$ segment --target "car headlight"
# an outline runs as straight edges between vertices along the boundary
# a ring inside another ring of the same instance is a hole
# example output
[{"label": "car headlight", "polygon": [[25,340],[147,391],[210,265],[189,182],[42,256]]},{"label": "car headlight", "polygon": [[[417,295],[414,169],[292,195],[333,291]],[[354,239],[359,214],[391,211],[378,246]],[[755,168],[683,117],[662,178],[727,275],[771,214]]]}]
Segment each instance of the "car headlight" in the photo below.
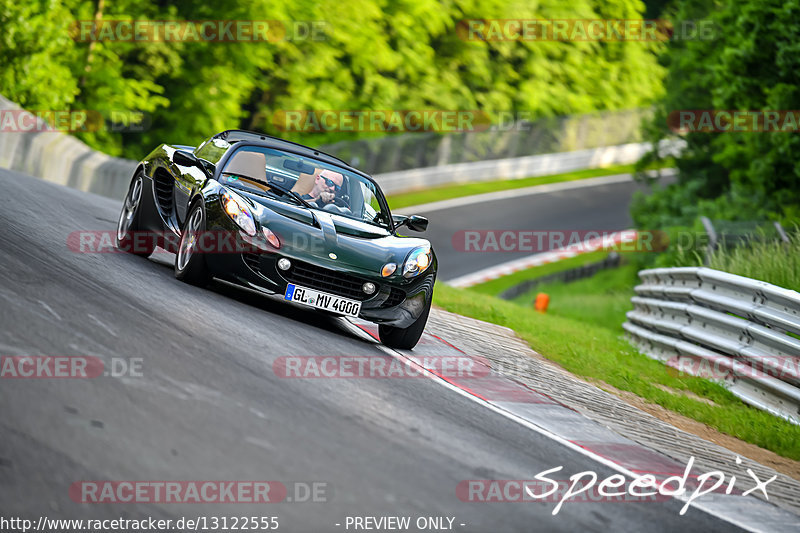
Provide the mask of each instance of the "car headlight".
[{"label": "car headlight", "polygon": [[266,227],[262,227],[262,231],[266,239],[274,248],[279,249],[281,245],[280,239],[270,229]]},{"label": "car headlight", "polygon": [[424,246],[413,250],[405,262],[403,268],[403,277],[410,278],[416,276],[425,271],[430,265],[432,261],[432,253],[430,247]]},{"label": "car headlight", "polygon": [[233,193],[227,190],[223,190],[220,199],[224,210],[237,225],[249,236],[255,236],[256,232],[255,224],[253,216],[249,209],[243,200]]},{"label": "car headlight", "polygon": [[393,274],[397,269],[397,264],[395,263],[388,263],[382,267],[381,273],[382,277],[387,277]]}]

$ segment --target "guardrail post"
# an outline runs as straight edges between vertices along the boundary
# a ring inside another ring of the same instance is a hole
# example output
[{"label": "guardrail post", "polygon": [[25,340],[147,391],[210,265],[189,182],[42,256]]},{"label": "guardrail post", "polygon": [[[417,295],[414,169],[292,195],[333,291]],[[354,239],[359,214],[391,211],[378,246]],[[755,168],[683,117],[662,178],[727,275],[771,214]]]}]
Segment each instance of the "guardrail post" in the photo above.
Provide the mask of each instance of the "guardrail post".
[{"label": "guardrail post", "polygon": [[709,243],[708,247],[704,261],[705,267],[710,265],[711,258],[716,250],[717,246],[717,234],[710,219],[704,216],[701,216],[700,219],[709,238]]}]

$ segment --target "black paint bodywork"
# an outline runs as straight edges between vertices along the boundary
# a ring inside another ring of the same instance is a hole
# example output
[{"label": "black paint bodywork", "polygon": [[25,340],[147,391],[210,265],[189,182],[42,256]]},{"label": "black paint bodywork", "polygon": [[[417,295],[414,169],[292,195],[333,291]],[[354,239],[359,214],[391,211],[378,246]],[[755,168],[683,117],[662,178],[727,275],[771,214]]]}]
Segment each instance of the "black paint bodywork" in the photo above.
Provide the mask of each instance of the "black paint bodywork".
[{"label": "black paint bodywork", "polygon": [[[242,146],[261,146],[293,153],[307,159],[315,159],[359,175],[375,183],[383,210],[391,216],[379,187],[369,176],[332,156],[301,145],[251,132],[232,130],[213,136],[198,147],[162,144],[142,160],[136,171],[142,173],[144,184],[138,219],[138,230],[165,236],[157,243],[168,251],[176,252],[182,228],[190,208],[196,202],[202,202],[206,210],[207,232],[228,232],[242,245],[252,250],[244,253],[204,253],[207,266],[214,277],[265,293],[283,295],[290,282],[361,301],[361,319],[402,328],[410,326],[430,304],[438,266],[434,252],[431,265],[420,275],[406,280],[402,275],[402,267],[409,254],[420,246],[431,246],[428,240],[398,235],[396,226],[386,229],[375,227],[321,210],[308,208],[288,202],[235,190],[251,207],[257,230],[255,237],[246,236],[223,210],[219,197],[225,188],[218,180],[226,161],[236,149]],[[216,139],[227,142],[230,146],[208,158],[206,168],[179,165],[173,161],[177,150],[195,153]],[[375,294],[354,296],[353,287],[368,281],[378,286]],[[266,226],[279,237],[282,246],[277,250],[268,244],[261,230]],[[392,262],[398,264],[397,272],[385,278],[381,276],[381,267]],[[294,266],[287,273],[277,269],[277,261],[283,257],[289,258]],[[309,281],[316,279],[326,280],[332,272],[336,279],[333,284]]]}]

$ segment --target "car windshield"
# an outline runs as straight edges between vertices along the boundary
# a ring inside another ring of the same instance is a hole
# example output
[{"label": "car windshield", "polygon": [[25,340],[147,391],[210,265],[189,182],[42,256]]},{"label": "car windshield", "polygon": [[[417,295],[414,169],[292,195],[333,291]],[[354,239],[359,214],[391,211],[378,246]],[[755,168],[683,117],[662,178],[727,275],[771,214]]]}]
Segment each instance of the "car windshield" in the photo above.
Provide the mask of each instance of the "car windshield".
[{"label": "car windshield", "polygon": [[220,180],[222,184],[258,194],[267,195],[281,201],[298,203],[288,191],[295,193],[314,209],[319,209],[384,228],[388,227],[388,217],[382,209],[379,199],[380,192],[371,181],[347,170],[318,160],[271,148],[251,146],[244,146],[237,149],[227,161],[221,172]]}]

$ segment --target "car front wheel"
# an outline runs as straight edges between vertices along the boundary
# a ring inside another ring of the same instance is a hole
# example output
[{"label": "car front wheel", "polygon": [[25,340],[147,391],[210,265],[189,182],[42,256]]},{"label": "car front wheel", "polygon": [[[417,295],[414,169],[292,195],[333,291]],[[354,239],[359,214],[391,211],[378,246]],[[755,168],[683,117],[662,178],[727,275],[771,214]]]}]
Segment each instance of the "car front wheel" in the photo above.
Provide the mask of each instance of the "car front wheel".
[{"label": "car front wheel", "polygon": [[211,280],[211,276],[206,263],[205,258],[198,244],[206,228],[206,221],[205,212],[202,202],[196,202],[192,208],[183,229],[175,260],[175,277],[180,280],[198,286],[206,286]]},{"label": "car front wheel", "polygon": [[409,350],[414,348],[421,337],[427,322],[431,305],[431,296],[422,314],[408,327],[402,328],[379,324],[379,336],[382,343],[387,346],[392,348]]},{"label": "car front wheel", "polygon": [[120,214],[115,238],[117,249],[144,257],[151,255],[155,248],[155,241],[147,235],[141,235],[137,238],[136,233],[139,228],[139,209],[143,195],[144,181],[141,172],[138,172],[132,180],[124,200],[123,207]]}]

